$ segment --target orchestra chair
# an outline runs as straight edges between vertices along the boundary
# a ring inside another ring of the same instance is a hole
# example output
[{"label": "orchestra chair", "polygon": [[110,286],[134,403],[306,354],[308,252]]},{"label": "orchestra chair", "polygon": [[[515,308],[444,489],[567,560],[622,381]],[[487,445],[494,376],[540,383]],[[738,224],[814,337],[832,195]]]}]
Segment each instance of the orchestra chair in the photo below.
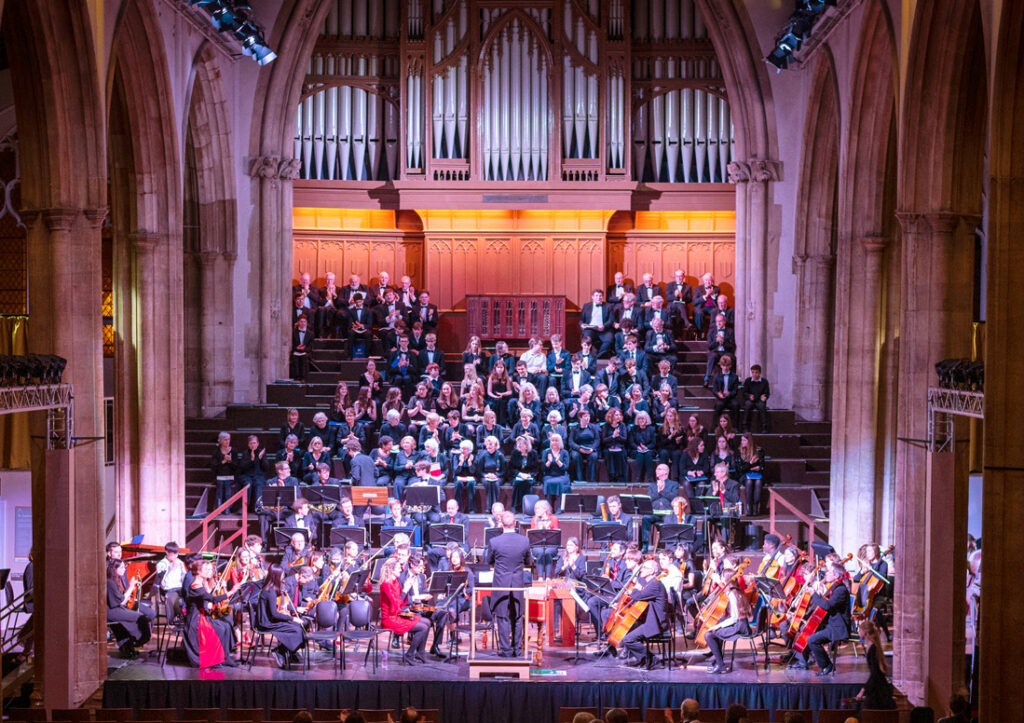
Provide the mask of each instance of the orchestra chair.
[{"label": "orchestra chair", "polygon": [[844,723],[848,717],[856,717],[853,710],[822,709],[818,711],[817,723]]},{"label": "orchestra chair", "polygon": [[130,708],[100,708],[93,711],[96,722],[119,723],[126,723],[134,719],[134,711]]},{"label": "orchestra chair", "polygon": [[366,599],[356,598],[349,603],[349,621],[354,629],[339,632],[340,644],[340,665],[343,672],[346,667],[346,642],[352,642],[357,650],[359,642],[365,642],[367,646],[364,662],[372,655],[372,665],[373,673],[376,673],[379,650],[378,637],[382,631],[374,625],[371,604]]},{"label": "orchestra chair", "polygon": [[[272,644],[275,638],[272,631],[261,627],[256,624],[255,607],[254,603],[247,603],[245,609],[249,619],[249,625],[251,633],[251,641],[248,648],[243,657],[243,661],[247,663],[248,669],[251,670],[256,657],[260,652],[264,652],[269,656],[272,650]],[[260,709],[260,720],[262,720],[262,709]],[[290,670],[290,662],[286,668]]]},{"label": "orchestra chair", "polygon": [[776,709],[774,719],[777,723],[781,723],[785,720],[785,716],[789,713],[794,713],[800,715],[806,723],[813,723],[813,711],[808,709]]},{"label": "orchestra chair", "polygon": [[165,667],[169,651],[173,648],[177,648],[181,646],[185,628],[185,623],[184,619],[179,617],[165,625],[158,636],[157,649],[158,660],[161,667]]},{"label": "orchestra chair", "polygon": [[899,723],[899,710],[895,709],[890,710],[868,709],[863,709],[860,714],[861,723]]},{"label": "orchestra chair", "polygon": [[337,604],[332,600],[325,600],[318,603],[314,609],[313,624],[312,630],[306,633],[305,656],[305,669],[310,670],[310,643],[322,643],[330,645],[334,669],[337,670],[338,660],[335,649],[335,642],[340,636],[334,629],[338,616]]},{"label": "orchestra chair", "polygon": [[51,720],[57,722],[57,721],[69,723],[86,723],[92,720],[92,713],[91,709],[75,708],[77,709],[53,709],[51,712]]},{"label": "orchestra chair", "polygon": [[148,723],[173,723],[179,718],[177,709],[171,708],[140,708],[136,714],[134,719],[137,721],[144,721]]},{"label": "orchestra chair", "polygon": [[47,710],[43,708],[7,708],[5,711],[11,721],[27,721],[33,723],[44,723],[48,720],[47,715]]},{"label": "orchestra chair", "polygon": [[769,670],[768,639],[767,635],[768,617],[769,608],[763,607],[757,614],[756,624],[747,635],[738,635],[728,641],[731,645],[729,668],[734,666],[736,650],[739,641],[743,640],[747,641],[754,663],[754,672],[758,671],[757,660],[758,655],[757,642],[761,642],[764,652],[764,669]]},{"label": "orchestra chair", "polygon": [[264,718],[264,710],[261,708],[227,708],[221,716],[220,721],[224,722],[241,723],[262,723]]},{"label": "orchestra chair", "polygon": [[574,716],[580,712],[586,712],[598,717],[598,709],[595,707],[561,707],[559,710],[559,723],[572,723]]},{"label": "orchestra chair", "polygon": [[185,708],[182,712],[181,719],[191,721],[203,721],[207,723],[219,723],[221,712],[219,708]]},{"label": "orchestra chair", "polygon": [[646,650],[646,656],[649,658],[656,653],[661,662],[666,669],[671,670],[675,662],[676,648],[674,631],[671,627],[668,631],[663,631],[657,635],[642,639]]},{"label": "orchestra chair", "polygon": [[726,709],[701,709],[699,719],[701,723],[725,723],[726,717]]},{"label": "orchestra chair", "polygon": [[522,503],[522,514],[529,518],[534,516],[535,505],[540,499],[539,495],[533,494],[527,494],[523,496]]},{"label": "orchestra chair", "polygon": [[306,709],[283,709],[271,708],[267,720],[275,723],[282,722],[290,723],[296,715],[301,711],[309,711]]}]

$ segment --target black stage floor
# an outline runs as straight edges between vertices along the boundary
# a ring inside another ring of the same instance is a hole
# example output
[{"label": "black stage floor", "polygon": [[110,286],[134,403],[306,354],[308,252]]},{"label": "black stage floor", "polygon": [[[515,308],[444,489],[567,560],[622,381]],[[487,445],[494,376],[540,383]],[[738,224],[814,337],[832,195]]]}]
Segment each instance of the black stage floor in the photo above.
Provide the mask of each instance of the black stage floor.
[{"label": "black stage floor", "polygon": [[407,705],[439,709],[444,723],[481,720],[496,723],[557,721],[559,707],[594,706],[601,710],[613,707],[676,709],[684,698],[695,697],[703,708],[724,708],[737,701],[750,708],[799,709],[841,708],[841,698],[854,697],[867,677],[867,666],[851,652],[839,658],[837,674],[823,681],[810,672],[790,670],[774,664],[769,671],[756,667],[742,644],[737,652],[736,670],[723,676],[705,673],[705,660],[696,657],[688,668],[639,670],[619,665],[613,658],[574,664],[566,659],[570,653],[546,650],[542,671],[534,670],[529,680],[471,680],[465,656],[459,664],[430,663],[409,668],[393,663],[374,672],[362,663],[362,655],[348,655],[348,670],[335,672],[327,653],[314,654],[311,669],[284,671],[262,658],[253,668],[199,670],[171,662],[164,667],[141,659],[112,670],[104,687],[104,707],[195,708],[219,707],[280,708],[397,708]]}]

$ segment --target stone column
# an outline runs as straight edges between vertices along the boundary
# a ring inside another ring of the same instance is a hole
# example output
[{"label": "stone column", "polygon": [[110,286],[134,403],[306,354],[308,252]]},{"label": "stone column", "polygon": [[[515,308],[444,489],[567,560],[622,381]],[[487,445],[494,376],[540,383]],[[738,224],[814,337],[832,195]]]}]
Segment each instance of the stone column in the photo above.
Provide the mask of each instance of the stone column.
[{"label": "stone column", "polygon": [[232,306],[233,266],[236,259],[236,254],[213,251],[204,251],[192,254],[198,270],[200,293],[200,340],[201,416],[213,416],[223,411],[232,400],[233,390],[233,363],[234,341],[230,322],[223,312]]},{"label": "stone column", "polygon": [[957,516],[966,514],[966,508],[956,509],[949,496],[955,490],[952,455],[933,455],[927,451],[927,388],[936,384],[935,363],[947,357],[969,357],[972,311],[969,302],[973,286],[973,246],[956,232],[963,222],[970,226],[972,220],[950,213],[915,214],[902,212],[897,215],[903,227],[902,268],[902,306],[900,320],[899,378],[896,480],[897,507],[894,542],[897,552],[894,635],[894,680],[913,702],[941,706],[950,693],[949,660],[964,653],[952,649],[948,618],[928,619],[928,613],[939,609],[940,599],[955,594],[941,568],[963,569],[963,560],[936,557],[935,534],[954,535]]},{"label": "stone column", "polygon": [[135,526],[124,531],[133,534],[144,533],[158,544],[168,540],[184,540],[185,531],[184,430],[184,384],[181,375],[172,372],[183,367],[183,334],[182,263],[180,238],[167,234],[138,231],[128,237],[134,264],[129,281],[135,306],[131,331],[135,357],[132,369],[123,372],[133,378],[135,393],[130,399],[117,399],[117,405],[135,405],[134,456],[129,480],[123,480],[133,488],[121,495],[133,503]]},{"label": "stone column", "polygon": [[[33,445],[32,477],[34,550],[36,559],[36,684],[42,688],[42,703],[49,708],[76,708],[101,685],[106,675],[103,552],[104,520],[102,510],[103,445],[93,439],[103,436],[102,384],[101,253],[100,223],[106,214],[106,209],[56,208],[26,212],[31,329],[29,352],[58,354],[68,360],[62,381],[74,385],[74,434],[82,440],[73,449],[45,452],[42,444]],[[45,415],[35,413],[32,418],[33,435],[44,434]]]},{"label": "stone column", "polygon": [[748,337],[747,326],[746,302],[749,297],[749,281],[748,277],[749,263],[747,257],[749,251],[747,222],[748,216],[748,186],[750,170],[748,164],[741,162],[731,162],[727,168],[729,182],[736,186],[735,261],[735,274],[736,284],[733,302],[735,313],[734,325],[737,342],[737,361],[739,369],[749,369],[749,358],[746,352],[746,341]]},{"label": "stone column", "polygon": [[767,288],[768,269],[778,267],[774,261],[770,263],[767,252],[769,244],[768,213],[771,194],[769,183],[779,179],[779,165],[777,161],[755,159],[749,161],[750,179],[748,183],[747,202],[748,253],[746,259],[748,297],[744,305],[744,310],[747,317],[745,350],[738,345],[741,360],[746,359],[746,364],[741,362],[740,369],[747,369],[751,363],[765,363],[767,359],[767,327],[769,311]]},{"label": "stone column", "polygon": [[881,328],[881,264],[887,241],[883,236],[868,236],[849,243],[848,278],[845,284],[837,284],[836,306],[844,305],[836,314],[836,376],[847,380],[836,388],[832,432],[833,464],[830,487],[829,539],[838,551],[855,551],[863,542],[880,541],[877,510],[879,470],[876,442],[878,427],[878,351]]},{"label": "stone column", "polygon": [[1019,529],[1024,515],[1024,438],[1020,433],[1020,411],[1024,406],[1024,386],[1020,382],[1020,361],[1024,356],[1024,336],[1020,332],[1019,313],[1024,304],[1024,289],[1019,270],[1024,267],[1024,247],[1021,243],[1024,185],[1019,177],[991,177],[990,182],[990,214],[988,242],[986,320],[983,509],[984,518],[980,693],[980,715],[982,720],[1007,719],[1024,707],[1024,687],[1015,673],[1019,669],[1020,651],[1024,649],[1024,608],[1020,603],[1020,560],[1024,558],[1024,538]]},{"label": "stone column", "polygon": [[793,399],[794,411],[807,419],[819,421],[827,418],[827,411],[832,401],[828,398],[829,380],[831,376],[832,338],[830,331],[834,322],[833,305],[834,255],[800,255],[794,258],[798,279],[797,325],[794,342],[795,351],[794,366]]},{"label": "stone column", "polygon": [[256,394],[261,401],[266,399],[266,385],[287,373],[288,348],[290,341],[288,306],[283,305],[289,301],[291,282],[292,230],[292,181],[298,178],[300,162],[296,159],[280,160],[279,156],[270,155],[251,159],[250,175],[258,181],[259,217],[259,231],[258,258],[253,265],[259,275],[255,281],[258,291],[259,307],[257,311],[259,331],[254,357],[258,360]]}]

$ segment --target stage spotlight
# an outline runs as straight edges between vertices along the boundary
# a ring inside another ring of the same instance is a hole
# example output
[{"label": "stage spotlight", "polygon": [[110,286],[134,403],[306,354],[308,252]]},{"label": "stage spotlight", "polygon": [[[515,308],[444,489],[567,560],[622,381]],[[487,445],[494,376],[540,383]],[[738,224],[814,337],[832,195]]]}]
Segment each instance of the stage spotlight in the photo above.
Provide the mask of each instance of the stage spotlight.
[{"label": "stage spotlight", "polygon": [[827,7],[836,5],[836,0],[803,0],[800,4],[801,9],[817,14],[822,13]]},{"label": "stage spotlight", "polygon": [[230,32],[241,42],[243,54],[255,59],[258,64],[264,65],[276,59],[276,53],[267,46],[261,28],[248,19],[252,12],[252,3],[245,0],[187,0],[189,5],[199,7],[209,13],[213,25],[219,32]]},{"label": "stage spotlight", "polygon": [[243,49],[243,53],[254,58],[259,65],[264,65],[274,60],[276,55],[265,43],[261,32],[256,26],[249,22],[245,22],[233,32],[240,41]]},{"label": "stage spotlight", "polygon": [[798,51],[809,34],[817,18],[817,13],[802,9],[798,9],[791,16],[775,41],[775,48],[766,56],[765,60],[773,64],[780,70],[787,68],[790,60],[794,52]]}]

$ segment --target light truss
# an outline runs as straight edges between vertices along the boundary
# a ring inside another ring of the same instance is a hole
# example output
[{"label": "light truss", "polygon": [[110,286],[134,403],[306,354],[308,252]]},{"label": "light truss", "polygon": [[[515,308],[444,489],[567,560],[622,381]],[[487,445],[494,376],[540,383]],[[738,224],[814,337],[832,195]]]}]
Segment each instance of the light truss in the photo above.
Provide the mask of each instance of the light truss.
[{"label": "light truss", "polygon": [[953,450],[954,437],[953,416],[963,416],[979,419],[984,419],[984,393],[936,387],[929,387],[928,392],[928,449],[933,452],[949,452]]},{"label": "light truss", "polygon": [[69,384],[54,384],[13,387],[0,387],[0,415],[29,412],[43,411],[47,412],[47,424],[46,445],[47,449],[70,449],[73,443],[73,387]]}]

